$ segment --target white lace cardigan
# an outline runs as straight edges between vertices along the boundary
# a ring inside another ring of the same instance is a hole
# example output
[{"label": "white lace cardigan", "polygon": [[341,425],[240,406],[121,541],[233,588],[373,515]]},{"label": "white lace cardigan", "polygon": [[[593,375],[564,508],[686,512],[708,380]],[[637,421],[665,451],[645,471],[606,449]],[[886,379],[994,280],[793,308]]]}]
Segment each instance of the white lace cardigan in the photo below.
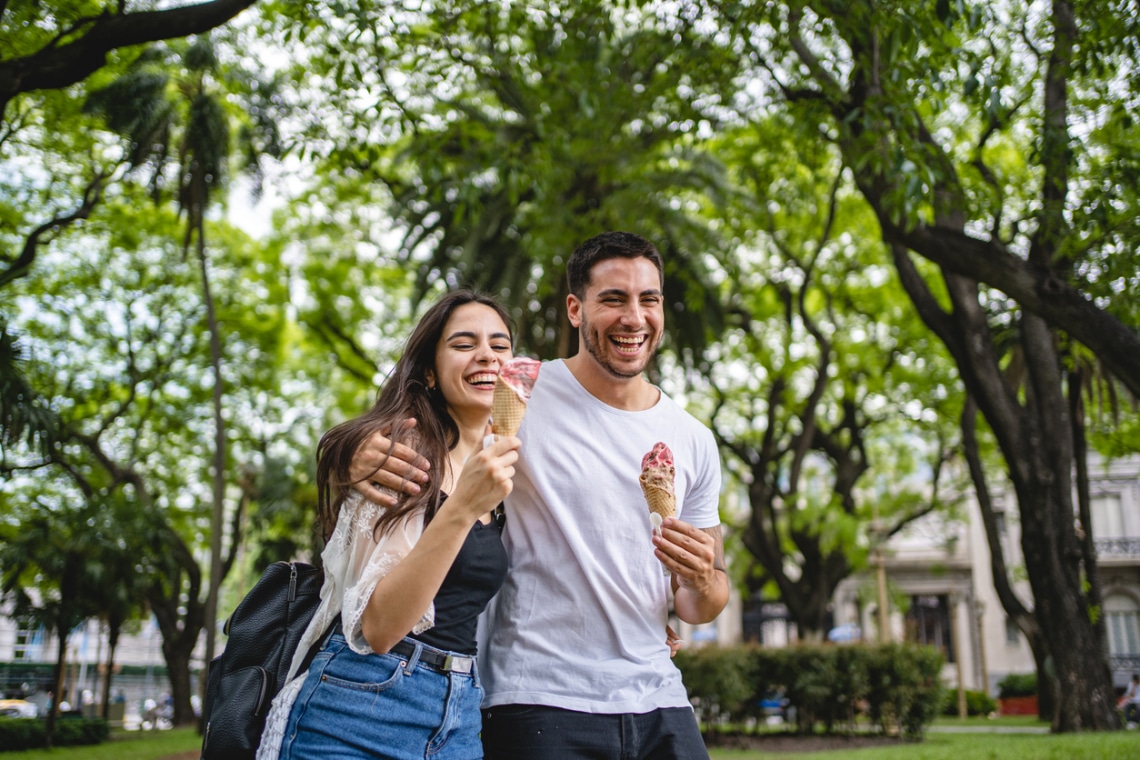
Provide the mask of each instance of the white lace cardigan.
[{"label": "white lace cardigan", "polygon": [[[334,531],[321,555],[325,574],[320,596],[321,602],[299,643],[286,679],[286,685],[273,701],[255,760],[277,760],[291,708],[304,682],[306,673],[297,672],[308,650],[325,635],[339,613],[345,637],[350,648],[359,654],[370,654],[374,651],[363,637],[361,623],[363,612],[378,581],[403,559],[419,539],[423,530],[423,511],[416,511],[398,522],[377,541],[372,528],[385,508],[367,500],[355,491],[342,504]],[[434,604],[430,604],[412,631],[417,634],[434,626]]]}]

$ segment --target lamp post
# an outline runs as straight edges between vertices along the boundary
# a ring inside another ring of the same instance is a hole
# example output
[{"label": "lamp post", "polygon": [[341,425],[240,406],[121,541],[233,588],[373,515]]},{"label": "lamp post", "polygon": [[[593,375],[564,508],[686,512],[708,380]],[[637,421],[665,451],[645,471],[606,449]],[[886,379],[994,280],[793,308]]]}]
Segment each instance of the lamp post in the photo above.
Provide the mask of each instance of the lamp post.
[{"label": "lamp post", "polygon": [[980,600],[975,600],[974,604],[974,608],[976,620],[978,641],[978,649],[980,665],[980,672],[982,689],[988,696],[989,692],[988,667],[986,655],[984,619],[985,603]]},{"label": "lamp post", "polygon": [[873,518],[870,525],[870,531],[873,543],[872,554],[872,561],[876,568],[877,594],[878,638],[881,644],[889,643],[891,639],[889,627],[889,603],[887,591],[887,583],[884,554],[882,549],[884,528],[878,516],[876,506],[873,513]]},{"label": "lamp post", "polygon": [[957,593],[951,593],[947,599],[950,605],[951,645],[955,661],[957,682],[958,714],[960,719],[964,720],[967,716],[967,705],[963,677],[962,648],[960,644],[958,607],[959,603],[959,597]]}]

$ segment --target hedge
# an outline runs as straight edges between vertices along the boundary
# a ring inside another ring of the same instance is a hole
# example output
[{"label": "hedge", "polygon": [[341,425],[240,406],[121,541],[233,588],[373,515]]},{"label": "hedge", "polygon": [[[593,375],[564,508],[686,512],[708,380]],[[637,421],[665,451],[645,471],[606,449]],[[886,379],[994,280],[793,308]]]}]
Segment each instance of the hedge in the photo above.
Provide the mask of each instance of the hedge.
[{"label": "hedge", "polygon": [[1037,673],[1010,673],[998,682],[999,698],[1007,698],[1037,695]]},{"label": "hedge", "polygon": [[858,645],[804,645],[770,650],[756,646],[708,647],[678,652],[675,660],[698,715],[708,729],[721,722],[763,717],[760,701],[767,694],[782,694],[795,709],[796,729],[802,733],[811,733],[820,724],[827,733],[852,730],[857,715],[864,714],[885,733],[900,733],[913,738],[920,738],[943,706],[943,688],[940,677],[943,661],[941,653],[932,647],[895,644],[874,646]]},{"label": "hedge", "polygon": [[[5,751],[25,750],[46,747],[45,721],[40,718],[0,718],[0,746]],[[74,746],[98,744],[106,740],[109,734],[109,726],[105,720],[98,718],[87,719],[81,718],[62,718],[56,722],[53,733],[53,747]]]},{"label": "hedge", "polygon": [[[967,716],[987,716],[997,710],[998,706],[997,701],[986,692],[973,690],[965,690]],[[947,689],[945,693],[942,711],[942,716],[953,717],[959,717],[958,694],[956,689]]]}]

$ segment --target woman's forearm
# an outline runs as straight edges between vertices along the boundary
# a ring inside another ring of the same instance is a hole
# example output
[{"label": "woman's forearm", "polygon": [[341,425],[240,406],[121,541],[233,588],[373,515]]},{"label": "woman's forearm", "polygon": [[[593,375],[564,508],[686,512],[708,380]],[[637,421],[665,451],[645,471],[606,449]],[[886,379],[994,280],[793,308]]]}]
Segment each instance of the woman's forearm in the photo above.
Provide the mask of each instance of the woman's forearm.
[{"label": "woman's forearm", "polygon": [[361,622],[363,636],[373,650],[379,653],[385,653],[412,630],[434,599],[471,528],[460,510],[442,509],[425,529],[419,540],[407,555],[384,577],[376,585],[363,612]]}]

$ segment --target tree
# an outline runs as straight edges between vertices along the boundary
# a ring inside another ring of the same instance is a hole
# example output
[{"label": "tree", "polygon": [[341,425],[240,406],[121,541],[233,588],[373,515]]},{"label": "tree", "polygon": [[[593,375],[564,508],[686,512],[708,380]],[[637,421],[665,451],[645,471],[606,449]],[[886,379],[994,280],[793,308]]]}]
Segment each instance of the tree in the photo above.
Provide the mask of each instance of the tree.
[{"label": "tree", "polygon": [[4,540],[0,549],[0,591],[12,600],[14,615],[38,622],[54,633],[58,641],[57,659],[53,671],[54,698],[46,720],[45,730],[47,746],[51,746],[56,721],[60,715],[69,635],[78,626],[96,613],[102,595],[96,571],[99,560],[85,522],[94,513],[89,504],[78,510],[69,510],[37,500],[17,528],[10,523],[4,522]]},{"label": "tree", "polygon": [[[740,529],[743,545],[764,570],[756,581],[772,581],[803,639],[819,640],[826,631],[828,613],[837,584],[866,562],[868,547],[893,535],[915,519],[953,504],[955,492],[946,497],[947,463],[955,448],[953,379],[948,358],[911,311],[904,292],[890,281],[890,264],[879,247],[860,236],[870,213],[832,156],[814,150],[785,115],[774,115],[725,133],[709,147],[727,162],[742,193],[728,223],[739,232],[742,249],[728,287],[750,319],[744,327],[727,332],[718,345],[708,392],[716,399],[710,422],[730,467],[746,488],[750,510]],[[868,531],[875,516],[886,526],[875,536]]]},{"label": "tree", "polygon": [[216,0],[154,10],[129,11],[125,2],[112,4],[90,0],[48,6],[33,2],[4,3],[0,8],[0,31],[8,42],[0,59],[0,124],[4,122],[8,105],[18,94],[40,90],[64,88],[82,81],[106,64],[108,55],[124,48],[206,32],[229,21],[246,8],[254,4],[255,0]]},{"label": "tree", "polygon": [[[29,345],[29,377],[60,417],[60,442],[45,459],[25,450],[4,467],[14,498],[27,498],[42,483],[61,483],[105,504],[123,503],[139,517],[131,529],[130,545],[139,547],[138,573],[146,581],[146,600],[161,629],[175,705],[175,723],[192,722],[190,661],[205,621],[198,542],[210,533],[200,505],[210,502],[209,453],[200,445],[212,429],[207,340],[193,263],[183,260],[170,236],[180,229],[172,212],[150,209],[138,195],[108,205],[84,239],[69,242],[65,256],[54,254],[22,284],[34,293],[58,295],[41,298],[36,312],[21,315],[21,325]],[[298,429],[290,440],[276,440],[280,421],[296,416],[277,383],[288,380],[275,370],[286,334],[280,307],[288,290],[272,259],[221,226],[216,233],[231,255],[221,266],[218,317],[236,327],[224,348],[234,382],[229,458],[241,465],[228,471],[227,489],[235,495],[228,531],[232,537],[227,563],[233,563],[251,502],[257,498],[262,449],[281,457],[283,448],[312,442],[310,434]]]},{"label": "tree", "polygon": [[[1090,530],[1076,532],[1072,473],[1076,462],[1060,343],[1069,338],[1088,347],[1132,394],[1140,392],[1140,336],[1126,319],[1135,316],[1136,268],[1127,244],[1135,238],[1138,198],[1119,183],[1135,165],[1135,89],[1116,72],[1135,70],[1135,19],[1116,9],[1057,0],[1044,15],[1024,8],[955,4],[787,3],[762,9],[717,5],[735,25],[742,48],[799,119],[822,124],[818,141],[838,150],[873,210],[901,281],[924,321],[947,346],[970,393],[993,430],[1008,467],[1021,512],[1022,543],[1038,620],[1057,679],[1056,731],[1116,727],[1117,720],[1098,610],[1095,556]],[[1025,384],[1011,386],[1003,373],[998,333],[1014,335],[1024,360]],[[1109,182],[1098,173],[1112,160],[1117,164]],[[935,265],[923,268],[913,253]]]},{"label": "tree", "polygon": [[[134,168],[149,164],[156,201],[164,201],[162,178],[173,158],[175,202],[187,221],[181,249],[185,258],[192,247],[197,261],[209,339],[214,429],[213,460],[213,500],[210,575],[205,609],[206,661],[212,663],[216,645],[218,597],[228,564],[224,566],[222,539],[225,518],[226,464],[226,426],[223,408],[225,385],[222,364],[222,334],[211,283],[205,217],[224,186],[231,152],[231,127],[217,79],[223,73],[210,39],[201,36],[182,51],[178,61],[183,76],[172,82],[159,47],[140,57],[126,73],[103,89],[93,91],[88,101],[90,108],[107,116],[108,124],[128,140],[129,164]],[[257,141],[246,139],[247,155],[255,167],[260,159]],[[276,146],[276,132],[272,128],[263,145]],[[244,130],[242,134],[251,137],[254,130]]]}]

